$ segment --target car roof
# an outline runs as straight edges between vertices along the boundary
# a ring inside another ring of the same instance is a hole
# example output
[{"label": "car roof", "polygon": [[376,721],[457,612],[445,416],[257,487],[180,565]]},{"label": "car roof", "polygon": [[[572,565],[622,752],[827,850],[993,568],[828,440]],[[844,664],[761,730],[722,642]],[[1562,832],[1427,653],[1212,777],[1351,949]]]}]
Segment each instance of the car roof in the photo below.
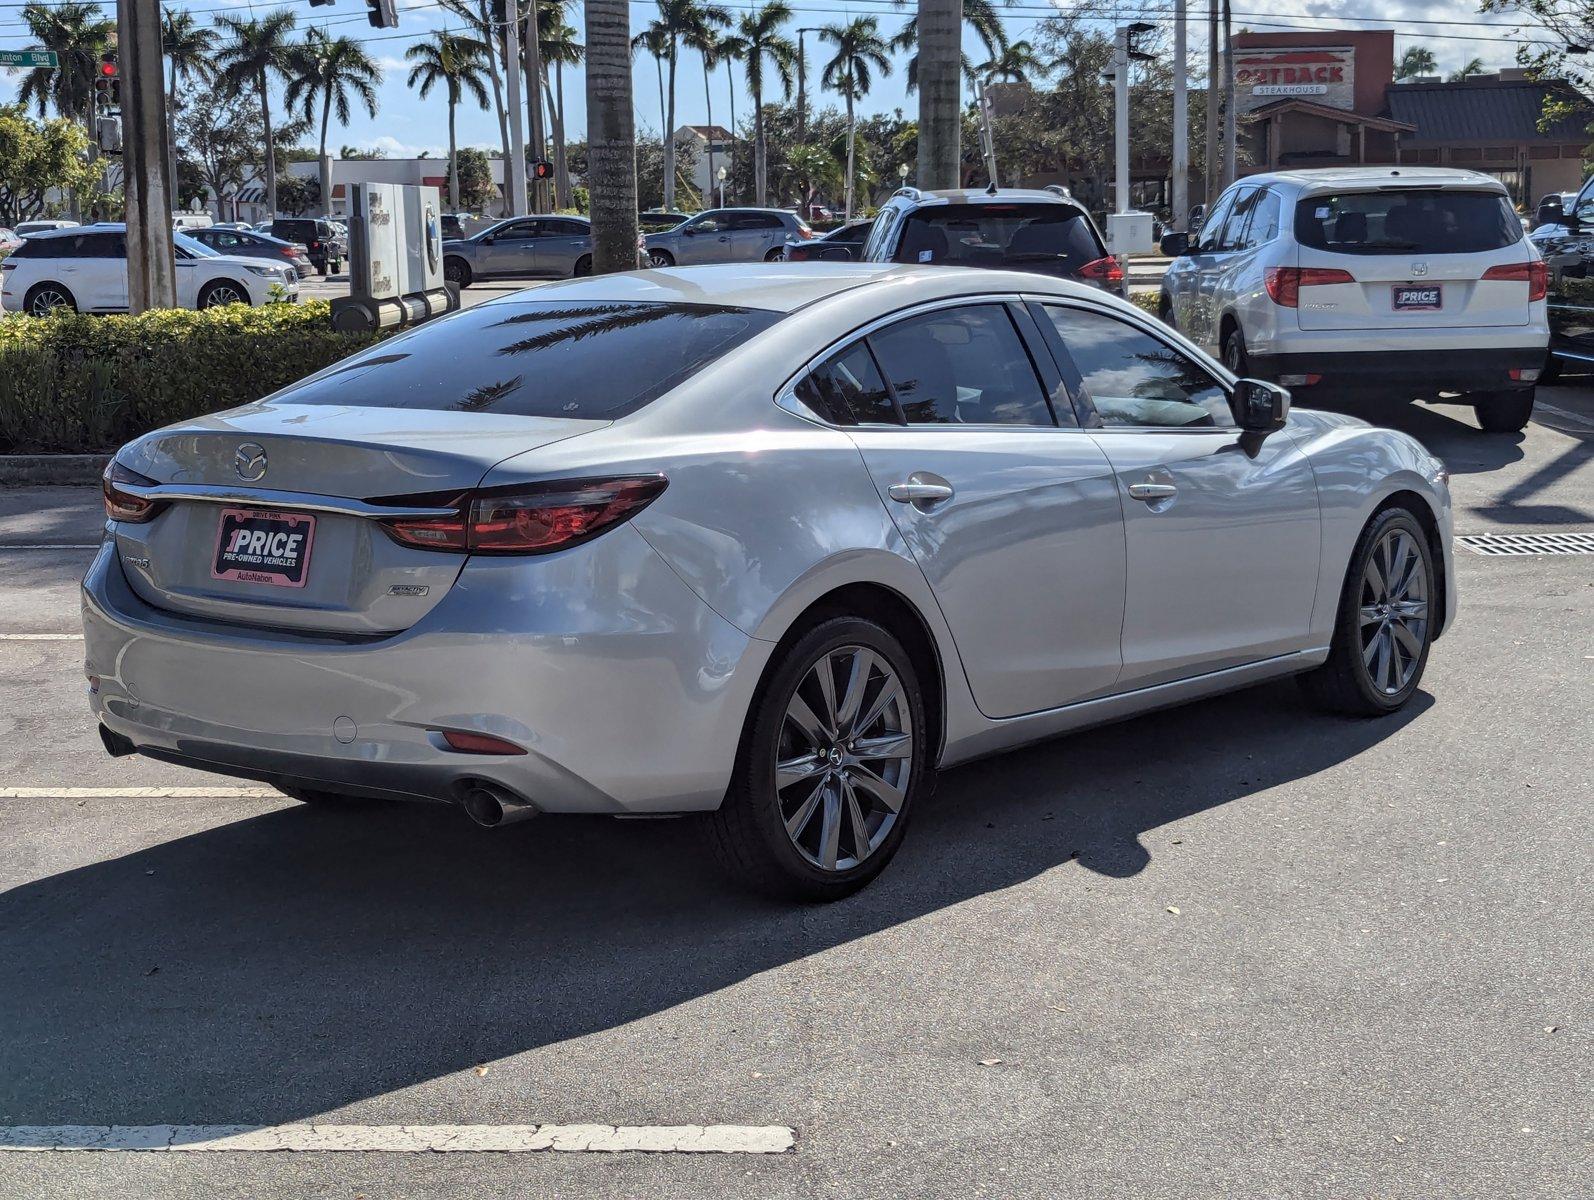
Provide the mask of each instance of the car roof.
[{"label": "car roof", "polygon": [[994,203],[1010,204],[1015,202],[1053,204],[1064,204],[1081,207],[1077,199],[1050,190],[1018,188],[998,188],[994,193],[990,190],[973,188],[932,190],[904,187],[894,193],[892,199],[902,198],[919,205],[981,204]]},{"label": "car roof", "polygon": [[487,305],[550,301],[702,304],[790,313],[826,299],[872,285],[917,286],[931,300],[943,294],[981,295],[1002,292],[1030,292],[1101,297],[1100,291],[1069,281],[1033,273],[911,264],[819,261],[800,263],[733,263],[658,269],[583,277],[546,284],[528,292],[513,293],[491,301]]},{"label": "car roof", "polygon": [[1237,181],[1242,184],[1252,183],[1260,185],[1274,182],[1292,184],[1310,192],[1323,191],[1356,187],[1402,185],[1442,186],[1447,185],[1507,193],[1505,186],[1494,177],[1466,169],[1399,166],[1395,167],[1345,167],[1290,170],[1247,176]]}]

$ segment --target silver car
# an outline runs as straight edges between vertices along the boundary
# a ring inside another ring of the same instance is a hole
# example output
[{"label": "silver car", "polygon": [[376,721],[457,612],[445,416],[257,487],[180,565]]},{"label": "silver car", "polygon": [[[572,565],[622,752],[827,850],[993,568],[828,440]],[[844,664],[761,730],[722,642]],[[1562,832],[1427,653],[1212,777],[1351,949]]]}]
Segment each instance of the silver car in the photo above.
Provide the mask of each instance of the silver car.
[{"label": "silver car", "polygon": [[484,826],[544,813],[698,814],[725,863],[756,886],[784,896],[827,900],[861,887],[889,861],[938,769],[1059,733],[1290,674],[1332,709],[1377,716],[1401,708],[1419,687],[1430,646],[1456,612],[1447,472],[1412,438],[1341,416],[1295,410],[1278,386],[1238,379],[1177,334],[1116,298],[1064,279],[970,269],[826,263],[634,272],[562,283],[468,309],[388,340],[254,404],[151,433],[118,452],[104,480],[108,532],[83,585],[88,685],[106,748],[272,783],[312,804],[356,796],[451,801]]},{"label": "silver car", "polygon": [[591,227],[588,218],[573,216],[541,216],[506,219],[466,238],[447,240],[443,242],[444,278],[465,288],[474,281],[501,278],[567,278],[590,274],[592,261]]},{"label": "silver car", "polygon": [[644,245],[649,264],[658,268],[731,262],[779,261],[788,239],[807,240],[815,236],[807,224],[796,214],[776,209],[746,208],[720,208],[703,211],[673,229],[645,235]]}]

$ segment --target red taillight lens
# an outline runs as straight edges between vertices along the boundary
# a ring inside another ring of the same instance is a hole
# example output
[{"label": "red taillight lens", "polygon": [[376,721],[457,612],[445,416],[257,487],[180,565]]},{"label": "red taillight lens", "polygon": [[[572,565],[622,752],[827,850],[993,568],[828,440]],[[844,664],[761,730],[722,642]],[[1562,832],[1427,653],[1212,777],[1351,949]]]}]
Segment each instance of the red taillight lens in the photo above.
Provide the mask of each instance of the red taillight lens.
[{"label": "red taillight lens", "polygon": [[1109,256],[1088,262],[1079,268],[1076,273],[1080,278],[1104,283],[1122,283],[1124,276],[1123,269],[1116,258]]},{"label": "red taillight lens", "polygon": [[1488,268],[1481,277],[1483,281],[1512,281],[1527,282],[1529,290],[1528,302],[1545,299],[1547,295],[1548,279],[1548,267],[1542,260],[1533,260],[1525,263],[1503,264]]},{"label": "red taillight lens", "polygon": [[102,475],[102,489],[105,513],[109,519],[131,523],[144,523],[150,521],[164,507],[162,502],[149,500],[124,490],[118,484],[145,487],[157,486],[157,482],[131,470],[113,460]]},{"label": "red taillight lens", "polygon": [[556,481],[511,489],[492,489],[463,495],[457,502],[458,513],[436,518],[401,518],[382,522],[390,535],[399,542],[419,548],[483,554],[537,554],[553,552],[584,542],[629,519],[665,491],[667,480],[661,475]]},{"label": "red taillight lens", "polygon": [[1265,272],[1265,288],[1271,300],[1280,306],[1295,308],[1299,303],[1299,292],[1302,287],[1355,283],[1355,278],[1347,271],[1339,268],[1293,267],[1272,267]]},{"label": "red taillight lens", "polygon": [[443,730],[439,732],[449,748],[458,752],[480,754],[525,755],[527,750],[509,741],[488,735],[462,731]]}]

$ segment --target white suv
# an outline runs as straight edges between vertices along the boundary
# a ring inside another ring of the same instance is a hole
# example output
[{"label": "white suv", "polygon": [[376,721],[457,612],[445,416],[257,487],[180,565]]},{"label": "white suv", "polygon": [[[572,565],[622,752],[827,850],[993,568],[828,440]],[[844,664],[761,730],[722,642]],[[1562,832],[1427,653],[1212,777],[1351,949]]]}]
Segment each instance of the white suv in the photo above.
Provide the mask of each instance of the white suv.
[{"label": "white suv", "polygon": [[1462,170],[1395,167],[1286,171],[1243,178],[1221,195],[1194,241],[1178,233],[1163,238],[1164,253],[1176,255],[1164,278],[1159,307],[1164,320],[1219,355],[1236,374],[1273,379],[1302,395],[1351,392],[1400,399],[1449,399],[1473,405],[1484,430],[1520,431],[1531,417],[1536,382],[1547,360],[1547,267],[1524,232],[1503,185],[1489,176]]},{"label": "white suv", "polygon": [[[125,225],[108,223],[32,234],[0,264],[0,309],[42,316],[59,307],[86,312],[124,312],[130,307]],[[240,257],[221,255],[185,235],[175,233],[177,304],[184,308],[204,308],[233,303],[259,305],[275,301],[297,302],[300,287],[293,268]]]}]

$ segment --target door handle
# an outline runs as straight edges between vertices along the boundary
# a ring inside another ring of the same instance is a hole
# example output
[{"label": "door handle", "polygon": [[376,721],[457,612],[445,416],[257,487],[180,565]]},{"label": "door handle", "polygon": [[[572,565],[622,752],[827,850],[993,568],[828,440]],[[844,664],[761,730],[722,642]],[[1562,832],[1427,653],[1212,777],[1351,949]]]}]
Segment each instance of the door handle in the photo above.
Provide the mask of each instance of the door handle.
[{"label": "door handle", "polygon": [[943,482],[929,482],[912,475],[908,481],[891,485],[887,490],[891,499],[897,502],[928,506],[943,502],[952,498],[955,492],[951,485]]},{"label": "door handle", "polygon": [[1138,500],[1150,502],[1175,496],[1178,488],[1173,484],[1145,482],[1130,484],[1127,489],[1131,497]]}]

